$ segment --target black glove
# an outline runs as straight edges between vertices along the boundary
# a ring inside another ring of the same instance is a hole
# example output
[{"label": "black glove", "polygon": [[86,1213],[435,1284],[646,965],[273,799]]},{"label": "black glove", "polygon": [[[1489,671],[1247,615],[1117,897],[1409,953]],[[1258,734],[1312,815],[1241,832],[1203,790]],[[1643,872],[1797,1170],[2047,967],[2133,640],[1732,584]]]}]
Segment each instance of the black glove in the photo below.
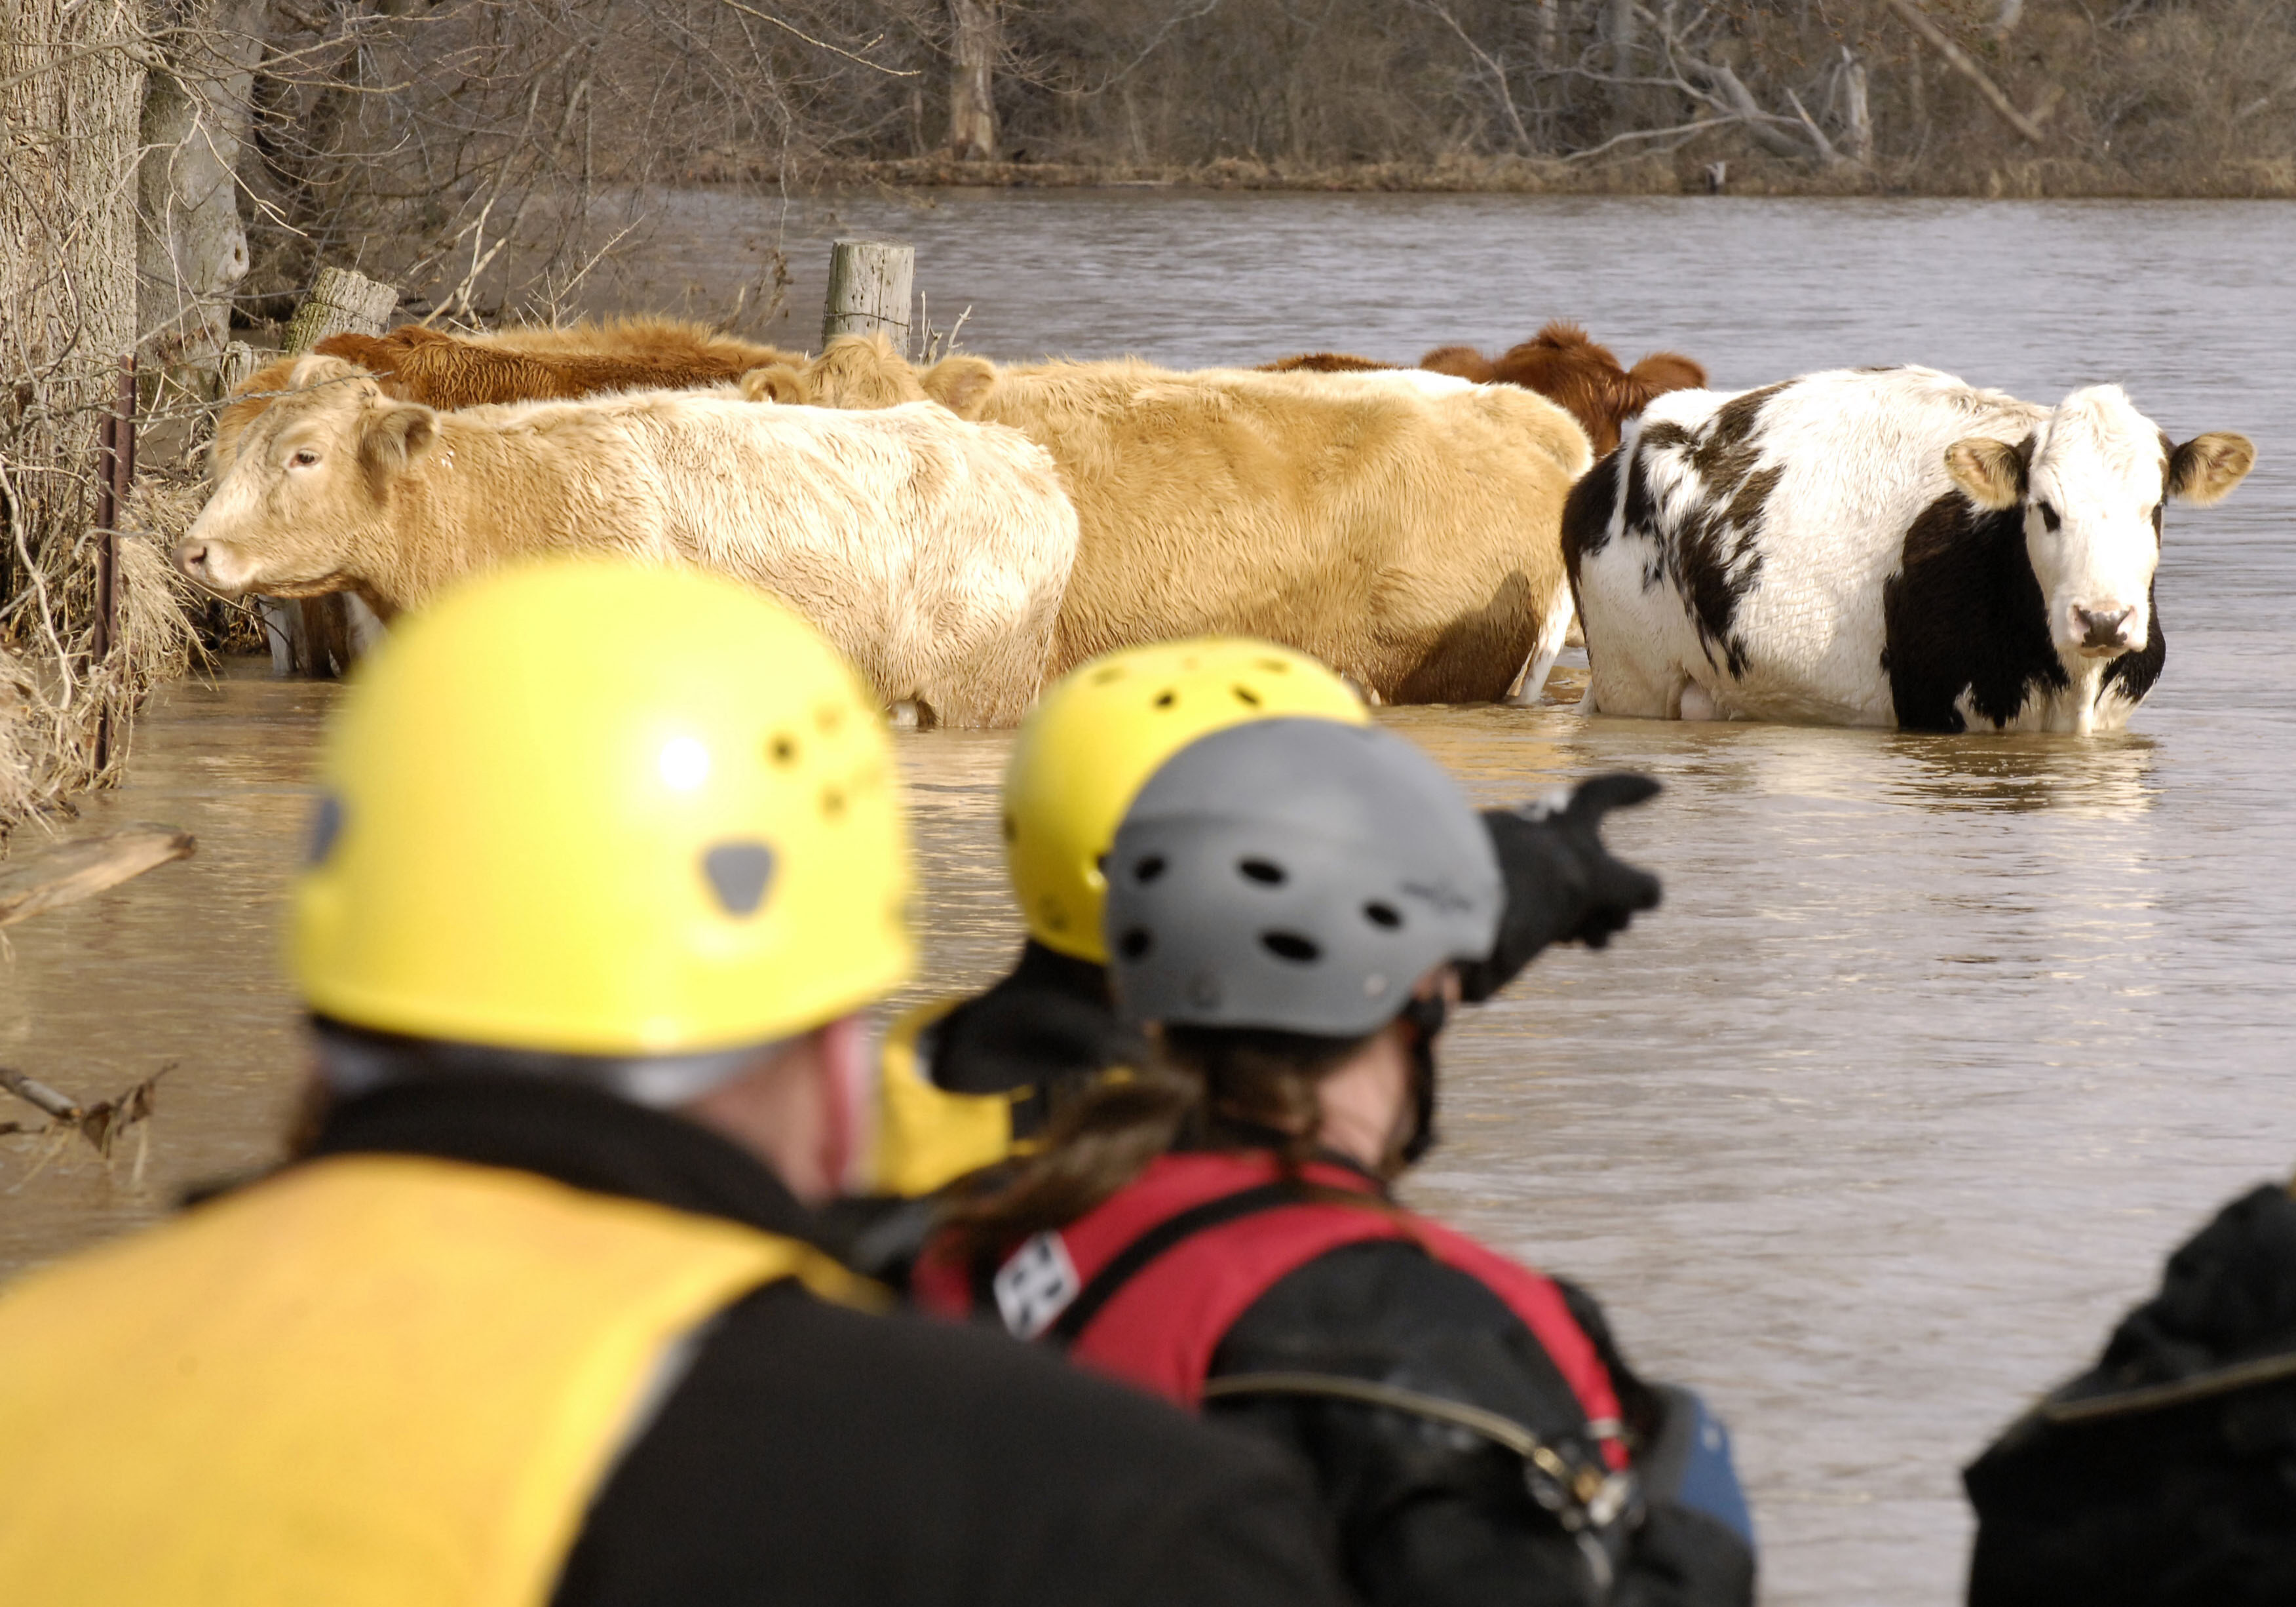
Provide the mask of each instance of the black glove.
[{"label": "black glove", "polygon": [[1661,790],[1656,779],[1638,773],[1612,773],[1590,779],[1578,786],[1558,809],[1544,804],[1481,813],[1505,879],[1506,899],[1495,947],[1488,958],[1460,966],[1463,998],[1469,1003],[1482,1003],[1513,980],[1540,950],[1554,943],[1578,941],[1597,949],[1629,924],[1634,914],[1660,903],[1660,879],[1611,857],[1599,838],[1601,817],[1611,809],[1643,803]]}]

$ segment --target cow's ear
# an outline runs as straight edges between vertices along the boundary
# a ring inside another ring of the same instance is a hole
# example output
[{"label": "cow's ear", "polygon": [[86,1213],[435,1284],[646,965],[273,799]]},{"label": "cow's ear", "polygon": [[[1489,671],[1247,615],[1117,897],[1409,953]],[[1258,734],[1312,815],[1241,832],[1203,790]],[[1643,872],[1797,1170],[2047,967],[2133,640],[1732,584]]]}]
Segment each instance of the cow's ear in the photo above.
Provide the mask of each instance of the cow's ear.
[{"label": "cow's ear", "polygon": [[996,369],[986,358],[964,354],[944,359],[924,373],[922,383],[927,396],[963,418],[977,418],[996,382]]},{"label": "cow's ear", "polygon": [[1987,438],[1967,438],[1956,442],[1946,450],[1945,462],[1949,476],[1978,508],[2000,512],[2020,505],[2027,486],[2027,461],[2015,447]]},{"label": "cow's ear", "polygon": [[1652,397],[1677,389],[1704,389],[1709,376],[1703,365],[1682,354],[1662,350],[1644,357],[1628,372],[1628,376]]},{"label": "cow's ear", "polygon": [[1475,348],[1463,344],[1437,348],[1423,356],[1417,366],[1423,371],[1457,377],[1480,384],[1495,382],[1495,371],[1491,360]]},{"label": "cow's ear", "polygon": [[804,381],[796,369],[786,365],[767,365],[748,370],[739,377],[738,386],[742,397],[749,401],[791,406],[803,405],[806,400]]},{"label": "cow's ear", "polygon": [[359,445],[359,460],[373,493],[379,502],[386,498],[390,482],[407,463],[429,444],[436,432],[436,414],[431,408],[413,403],[393,403],[370,412],[364,422]]},{"label": "cow's ear", "polygon": [[2168,476],[2168,495],[2200,505],[2210,505],[2228,495],[2250,471],[2255,462],[2255,447],[2246,437],[2233,432],[2208,432],[2176,447],[2170,455]]}]

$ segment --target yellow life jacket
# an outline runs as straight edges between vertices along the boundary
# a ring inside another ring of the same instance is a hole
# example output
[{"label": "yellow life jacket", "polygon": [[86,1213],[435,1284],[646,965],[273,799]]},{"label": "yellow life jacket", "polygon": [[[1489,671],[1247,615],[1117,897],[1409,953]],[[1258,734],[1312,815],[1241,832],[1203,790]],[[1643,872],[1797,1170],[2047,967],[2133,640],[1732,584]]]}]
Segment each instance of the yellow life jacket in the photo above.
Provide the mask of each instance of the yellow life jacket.
[{"label": "yellow life jacket", "polygon": [[0,1601],[54,1607],[530,1607],[547,1601],[593,1493],[612,1466],[674,1342],[751,1289],[791,1276],[827,1299],[865,1304],[874,1291],[811,1247],[722,1219],[578,1191],[530,1174],[420,1158],[359,1154],[310,1162],[158,1227],[33,1274],[0,1293]]},{"label": "yellow life jacket", "polygon": [[880,1058],[873,1183],[878,1192],[912,1198],[931,1193],[961,1177],[1031,1147],[1014,1142],[1013,1105],[1036,1095],[1034,1086],[986,1095],[951,1093],[935,1084],[921,1049],[927,1031],[966,999],[961,996],[922,1004],[903,1013],[886,1032]]}]

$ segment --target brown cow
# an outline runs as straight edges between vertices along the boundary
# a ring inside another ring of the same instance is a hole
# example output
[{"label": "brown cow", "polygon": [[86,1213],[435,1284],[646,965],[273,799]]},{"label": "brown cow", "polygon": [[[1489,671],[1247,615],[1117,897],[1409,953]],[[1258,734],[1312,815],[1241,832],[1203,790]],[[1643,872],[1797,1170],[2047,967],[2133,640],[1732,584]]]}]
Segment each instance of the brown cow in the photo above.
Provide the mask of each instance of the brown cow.
[{"label": "brown cow", "polygon": [[[379,380],[387,397],[444,409],[532,400],[569,400],[618,390],[692,388],[726,382],[760,365],[803,362],[801,356],[714,333],[700,324],[647,316],[564,327],[512,328],[484,335],[451,335],[410,324],[381,337],[345,333],[318,342],[315,353],[347,359]],[[240,435],[285,385],[297,359],[288,356],[258,370],[243,383],[218,417],[212,467],[217,480],[227,469]]]},{"label": "brown cow", "polygon": [[1677,389],[1703,388],[1707,376],[1702,365],[1677,353],[1660,352],[1644,357],[1630,369],[1623,368],[1611,350],[1595,341],[1575,323],[1550,322],[1534,337],[1491,360],[1470,347],[1443,347],[1423,357],[1421,367],[1483,383],[1510,383],[1543,394],[1570,412],[1587,431],[1597,458],[1617,448],[1621,425],[1643,411],[1655,397]]},{"label": "brown cow", "polygon": [[[1563,406],[1581,423],[1598,458],[1617,447],[1623,423],[1637,414],[1657,396],[1676,389],[1702,388],[1707,381],[1703,366],[1679,353],[1658,352],[1644,357],[1630,370],[1622,367],[1610,349],[1595,342],[1579,325],[1557,320],[1494,360],[1471,346],[1439,347],[1423,357],[1416,367],[1480,384],[1507,383],[1537,392]],[[1261,372],[1363,373],[1394,369],[1394,365],[1346,354],[1318,351],[1260,365]]]}]

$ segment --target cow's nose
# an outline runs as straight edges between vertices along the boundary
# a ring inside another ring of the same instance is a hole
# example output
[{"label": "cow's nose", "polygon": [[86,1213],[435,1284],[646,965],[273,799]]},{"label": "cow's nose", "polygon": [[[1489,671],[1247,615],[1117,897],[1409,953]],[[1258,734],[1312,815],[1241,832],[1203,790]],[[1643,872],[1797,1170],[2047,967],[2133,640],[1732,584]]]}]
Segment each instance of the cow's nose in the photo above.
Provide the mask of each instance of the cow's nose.
[{"label": "cow's nose", "polygon": [[2076,604],[2071,611],[2075,627],[2082,635],[2082,646],[2086,648],[2112,648],[2125,645],[2125,627],[2133,613],[2133,607],[2091,609]]},{"label": "cow's nose", "polygon": [[203,543],[197,544],[186,542],[178,545],[175,555],[178,567],[187,572],[195,572],[204,564],[207,555],[207,548]]}]

